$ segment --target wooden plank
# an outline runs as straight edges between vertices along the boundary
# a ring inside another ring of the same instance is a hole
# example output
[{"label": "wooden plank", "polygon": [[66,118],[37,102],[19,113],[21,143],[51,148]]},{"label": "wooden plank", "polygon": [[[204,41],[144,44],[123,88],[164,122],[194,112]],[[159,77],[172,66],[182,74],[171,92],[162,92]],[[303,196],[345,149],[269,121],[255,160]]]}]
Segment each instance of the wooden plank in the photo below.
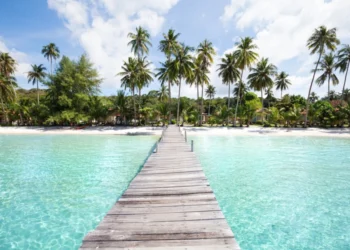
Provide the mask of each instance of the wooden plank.
[{"label": "wooden plank", "polygon": [[200,247],[211,246],[216,246],[220,247],[225,246],[230,246],[232,250],[239,250],[237,244],[233,238],[226,238],[222,239],[208,239],[186,240],[187,241],[179,240],[164,240],[142,241],[84,241],[82,247],[83,248],[96,248],[100,249],[106,247],[132,248],[138,247],[142,249],[147,248],[155,249],[155,247],[162,247],[165,249],[169,249],[169,247],[183,247],[185,243],[187,247],[196,247],[194,246]]},{"label": "wooden plank", "polygon": [[99,230],[123,230],[127,231],[131,230],[135,231],[140,230],[173,230],[192,229],[193,231],[197,231],[203,229],[215,229],[219,230],[219,229],[227,227],[227,223],[225,219],[216,219],[214,220],[202,220],[194,222],[192,221],[182,221],[162,222],[158,222],[136,223],[129,222],[117,223],[100,223],[96,229]]},{"label": "wooden plank", "polygon": [[147,249],[168,250],[201,250],[240,249],[220,209],[200,164],[194,153],[190,151],[190,146],[184,142],[183,138],[177,127],[170,127],[165,131],[163,139],[158,146],[158,152],[151,155],[140,172],[130,184],[128,188],[107,214],[95,230],[87,234],[83,241],[81,249],[126,249],[143,250]]}]

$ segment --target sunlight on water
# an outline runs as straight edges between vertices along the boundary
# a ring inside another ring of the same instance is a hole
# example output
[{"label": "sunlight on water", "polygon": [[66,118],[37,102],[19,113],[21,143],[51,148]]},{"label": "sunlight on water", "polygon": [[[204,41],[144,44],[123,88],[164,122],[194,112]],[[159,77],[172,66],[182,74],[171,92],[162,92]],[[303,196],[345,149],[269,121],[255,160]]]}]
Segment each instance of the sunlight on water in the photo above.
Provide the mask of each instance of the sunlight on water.
[{"label": "sunlight on water", "polygon": [[145,160],[157,138],[152,136],[109,136],[43,135],[16,135],[8,136],[0,135],[0,249],[78,249],[85,234],[96,227],[99,222],[126,188]]},{"label": "sunlight on water", "polygon": [[195,143],[195,149],[222,209],[240,245],[243,250],[257,250],[264,249],[285,250],[289,249],[306,250],[322,249],[350,250],[350,140],[336,138],[292,137],[248,136],[225,137],[215,136],[191,136]]}]

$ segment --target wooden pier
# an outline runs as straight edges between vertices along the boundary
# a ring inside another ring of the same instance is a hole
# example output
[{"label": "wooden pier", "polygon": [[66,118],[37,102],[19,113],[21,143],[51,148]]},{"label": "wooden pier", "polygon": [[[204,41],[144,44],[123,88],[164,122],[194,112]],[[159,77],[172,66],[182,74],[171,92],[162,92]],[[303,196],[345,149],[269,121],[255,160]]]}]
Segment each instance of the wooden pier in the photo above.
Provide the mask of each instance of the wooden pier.
[{"label": "wooden pier", "polygon": [[139,250],[143,249],[170,250],[203,250],[240,249],[230,228],[227,223],[210,186],[204,174],[201,166],[195,155],[191,150],[191,146],[187,144],[178,127],[174,126],[169,126],[158,145],[158,151],[150,156],[142,169],[119,200],[115,204],[95,230],[87,234],[83,241],[81,249],[128,249]]}]

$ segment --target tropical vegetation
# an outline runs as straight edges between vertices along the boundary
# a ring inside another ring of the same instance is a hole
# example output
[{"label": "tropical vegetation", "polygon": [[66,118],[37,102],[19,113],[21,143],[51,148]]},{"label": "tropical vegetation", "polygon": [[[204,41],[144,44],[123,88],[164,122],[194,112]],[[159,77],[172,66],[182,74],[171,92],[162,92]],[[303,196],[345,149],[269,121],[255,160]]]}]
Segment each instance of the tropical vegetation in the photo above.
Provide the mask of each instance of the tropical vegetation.
[{"label": "tropical vegetation", "polygon": [[[172,29],[165,33],[157,48],[164,54],[164,59],[155,70],[148,56],[152,46],[151,37],[147,30],[138,26],[135,31],[128,34],[130,48],[132,55],[123,62],[122,67],[116,70],[116,85],[119,79],[121,89],[111,96],[102,96],[100,84],[104,81],[92,61],[84,54],[75,60],[63,55],[56,44],[50,43],[42,47],[42,53],[49,63],[49,73],[44,64],[33,64],[27,74],[28,83],[33,84],[34,88],[27,90],[19,87],[16,80],[17,62],[9,53],[0,52],[0,119],[2,125],[45,125],[76,126],[97,124],[102,125],[143,125],[190,124],[196,126],[249,126],[254,123],[265,126],[306,127],[311,126],[336,127],[350,126],[350,89],[346,87],[350,62],[350,45],[343,45],[338,49],[339,42],[336,29],[322,26],[314,30],[306,44],[312,56],[317,56],[314,69],[311,70],[311,81],[307,95],[303,96],[287,92],[294,85],[293,78],[284,70],[279,70],[268,57],[259,57],[259,49],[252,37],[244,37],[234,44],[234,50],[223,55],[219,63],[215,65],[216,51],[211,41],[205,39],[198,46],[192,47],[179,42],[181,35]],[[218,86],[214,86],[211,77],[213,73],[217,74],[222,83],[228,87],[227,96],[220,96]],[[182,96],[182,87],[186,84],[195,87],[196,99]],[[313,87],[315,82],[319,87],[327,86],[327,95],[323,97],[319,96]],[[156,90],[144,91],[156,78],[159,84]],[[338,94],[332,86],[342,85],[342,91]],[[177,96],[171,93],[177,85]],[[279,91],[278,97],[274,95],[274,90]]]}]

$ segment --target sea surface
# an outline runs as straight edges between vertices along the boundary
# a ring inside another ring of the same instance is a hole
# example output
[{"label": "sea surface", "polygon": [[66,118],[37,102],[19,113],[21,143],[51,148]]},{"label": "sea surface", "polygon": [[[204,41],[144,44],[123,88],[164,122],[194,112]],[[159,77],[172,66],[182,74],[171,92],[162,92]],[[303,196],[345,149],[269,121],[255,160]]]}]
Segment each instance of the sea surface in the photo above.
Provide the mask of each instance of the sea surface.
[{"label": "sea surface", "polygon": [[274,250],[350,250],[350,139],[307,137],[282,137],[265,135],[257,136],[190,136],[194,140],[195,150],[222,209],[240,245],[243,250],[259,250],[263,249]]},{"label": "sea surface", "polygon": [[155,136],[123,136],[101,135],[0,135],[0,249],[78,249],[85,234],[95,228],[125,189],[143,164],[157,139]]}]

